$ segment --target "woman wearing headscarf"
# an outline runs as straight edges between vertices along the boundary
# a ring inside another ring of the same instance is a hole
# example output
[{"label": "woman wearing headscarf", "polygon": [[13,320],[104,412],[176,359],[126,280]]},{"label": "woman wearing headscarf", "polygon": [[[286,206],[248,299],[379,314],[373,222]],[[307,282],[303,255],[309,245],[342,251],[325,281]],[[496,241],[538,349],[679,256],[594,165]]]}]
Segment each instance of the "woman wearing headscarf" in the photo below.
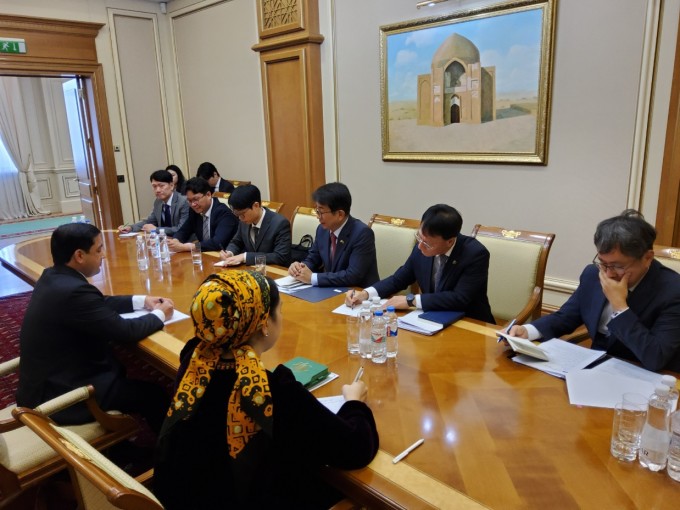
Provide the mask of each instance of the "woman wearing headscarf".
[{"label": "woman wearing headscarf", "polygon": [[272,373],[264,368],[259,356],[275,344],[281,332],[282,318],[279,292],[272,280],[256,272],[236,270],[210,275],[196,292],[190,311],[195,327],[195,336],[182,351],[176,391],[160,435],[154,478],[154,491],[167,509],[294,508],[328,508],[343,496],[317,477],[320,467],[327,465],[343,469],[356,469],[367,465],[378,451],[378,435],[372,413],[365,403],[366,387],[362,381],[343,386],[344,404],[337,414],[332,413],[298,382],[287,367],[279,365]]}]

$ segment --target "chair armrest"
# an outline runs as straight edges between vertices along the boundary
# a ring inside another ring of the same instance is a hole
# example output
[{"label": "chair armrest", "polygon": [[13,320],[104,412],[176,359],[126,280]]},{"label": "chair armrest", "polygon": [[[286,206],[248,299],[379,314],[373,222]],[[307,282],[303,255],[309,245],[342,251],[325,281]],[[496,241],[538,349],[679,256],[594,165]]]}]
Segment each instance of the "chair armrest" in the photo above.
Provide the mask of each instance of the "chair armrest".
[{"label": "chair armrest", "polygon": [[70,406],[87,399],[94,394],[94,388],[91,386],[84,386],[73,390],[45,402],[36,407],[35,410],[47,416],[49,416],[65,409]]},{"label": "chair armrest", "polygon": [[524,324],[525,322],[539,318],[541,311],[539,307],[542,302],[542,288],[539,286],[535,286],[532,292],[532,294],[529,300],[525,306],[516,316],[516,320],[517,324]]},{"label": "chair armrest", "polygon": [[18,369],[20,362],[20,356],[10,360],[2,363],[0,363],[0,377],[14,372]]}]

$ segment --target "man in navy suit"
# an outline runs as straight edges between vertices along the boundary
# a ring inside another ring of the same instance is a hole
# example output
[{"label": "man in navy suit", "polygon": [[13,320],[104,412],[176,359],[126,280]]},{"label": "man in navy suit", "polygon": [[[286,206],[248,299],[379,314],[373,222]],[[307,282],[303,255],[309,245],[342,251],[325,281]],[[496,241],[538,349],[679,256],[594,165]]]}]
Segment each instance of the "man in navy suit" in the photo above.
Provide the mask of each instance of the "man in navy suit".
[{"label": "man in navy suit", "polygon": [[132,225],[119,226],[118,230],[123,233],[145,231],[149,232],[158,228],[164,228],[167,235],[172,236],[187,219],[189,214],[189,205],[184,196],[174,190],[172,174],[166,170],[157,170],[151,174],[150,179],[151,183],[156,199],[153,205],[153,209],[147,218]]},{"label": "man in navy suit", "polygon": [[198,167],[196,176],[207,181],[210,186],[212,192],[219,192],[230,193],[234,191],[235,187],[229,180],[222,179],[214,164],[208,162],[204,162]]},{"label": "man in navy suit", "polygon": [[312,195],[320,225],[317,229],[314,242],[306,259],[302,262],[294,262],[289,268],[289,274],[299,281],[321,287],[338,286],[364,286],[379,279],[378,273],[374,233],[367,225],[350,215],[351,195],[347,187],[340,182],[326,184],[318,188]]},{"label": "man in navy suit", "polygon": [[655,260],[653,249],[656,231],[636,210],[626,210],[620,215],[600,222],[593,237],[597,252],[593,262],[581,274],[579,287],[558,311],[526,325],[511,328],[510,334],[532,340],[555,338],[570,333],[584,323],[592,340],[592,348],[605,351],[614,356],[639,362],[646,368],[654,371],[664,369],[680,371],[680,275]]},{"label": "man in navy suit", "polygon": [[240,186],[233,191],[229,198],[229,204],[235,216],[240,220],[238,230],[225,250],[219,254],[228,266],[244,264],[254,265],[256,255],[265,255],[267,264],[272,264],[284,266],[289,265],[291,261],[291,233],[290,222],[282,215],[261,206],[261,194],[259,189],[252,184]]},{"label": "man in navy suit", "polygon": [[238,227],[238,220],[227,206],[220,202],[217,198],[213,198],[210,186],[204,179],[196,177],[188,180],[186,187],[186,197],[191,209],[188,219],[176,233],[174,239],[167,240],[169,248],[174,251],[191,251],[193,242],[189,242],[194,235],[201,244],[201,251],[220,251],[230,242]]},{"label": "man in navy suit", "polygon": [[[102,409],[142,414],[154,430],[158,433],[167,410],[168,398],[163,388],[153,383],[125,378],[125,368],[115,358],[111,347],[112,343],[134,343],[163,328],[164,322],[173,315],[173,303],[171,299],[151,296],[105,296],[86,279],[99,273],[105,251],[100,230],[91,224],[63,224],[52,233],[51,250],[54,266],[45,269],[36,284],[22,324],[20,336],[20,373],[16,400],[19,406],[33,407],[76,388],[90,384],[94,386],[96,399]],[[81,403],[53,416],[59,423],[68,424],[86,423],[93,420],[85,405]],[[123,319],[119,314],[147,308],[150,313],[135,319]]]},{"label": "man in navy suit", "polygon": [[487,296],[488,267],[490,255],[484,246],[476,239],[460,234],[463,219],[456,209],[442,203],[426,209],[416,236],[417,243],[407,261],[391,276],[360,292],[349,291],[346,296],[346,303],[352,306],[374,296],[389,297],[417,282],[421,294],[396,295],[390,298],[384,306],[393,306],[397,309],[418,308],[426,311],[435,310],[461,311],[471,318],[494,323]]}]

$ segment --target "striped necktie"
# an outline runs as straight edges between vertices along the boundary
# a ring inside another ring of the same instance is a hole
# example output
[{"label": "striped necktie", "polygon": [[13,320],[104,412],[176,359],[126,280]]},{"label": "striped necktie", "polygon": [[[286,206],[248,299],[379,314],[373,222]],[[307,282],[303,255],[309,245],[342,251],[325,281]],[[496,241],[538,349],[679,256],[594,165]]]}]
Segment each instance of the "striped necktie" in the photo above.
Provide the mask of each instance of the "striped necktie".
[{"label": "striped necktie", "polygon": [[331,264],[335,263],[334,262],[335,255],[336,249],[337,237],[332,231],[330,234],[331,245],[330,248],[330,254]]},{"label": "striped necktie", "polygon": [[253,225],[251,225],[250,232],[250,239],[253,246],[255,246],[256,241],[259,228]]},{"label": "striped necktie", "polygon": [[171,225],[171,221],[170,206],[166,203],[163,204],[162,219],[162,226],[166,227],[170,227]]},{"label": "striped necktie", "polygon": [[210,239],[210,221],[209,216],[204,215],[203,218],[203,241]]},{"label": "striped necktie", "polygon": [[438,289],[440,281],[442,277],[444,268],[448,258],[446,255],[437,255],[435,257],[433,271],[433,290],[435,293]]}]

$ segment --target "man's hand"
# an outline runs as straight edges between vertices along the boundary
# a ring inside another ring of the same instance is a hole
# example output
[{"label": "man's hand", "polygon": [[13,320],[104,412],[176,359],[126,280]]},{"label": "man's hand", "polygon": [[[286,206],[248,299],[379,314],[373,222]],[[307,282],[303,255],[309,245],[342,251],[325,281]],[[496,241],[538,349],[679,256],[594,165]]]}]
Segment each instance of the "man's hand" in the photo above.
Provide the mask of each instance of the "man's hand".
[{"label": "man's hand", "polygon": [[394,306],[395,309],[399,309],[401,310],[410,308],[406,300],[406,296],[400,295],[396,295],[389,299],[381,308],[385,309],[389,306]]},{"label": "man's hand", "polygon": [[132,231],[132,227],[129,225],[122,225],[118,227],[118,231],[122,233],[128,233]]},{"label": "man's hand", "polygon": [[162,302],[158,303],[155,309],[162,310],[165,315],[165,321],[169,320],[172,316],[174,312],[174,303],[170,300],[163,299]]},{"label": "man's hand", "polygon": [[194,243],[182,243],[178,240],[173,238],[167,240],[168,246],[170,250],[174,252],[178,252],[191,251],[192,245]]},{"label": "man's hand", "polygon": [[358,291],[353,290],[349,290],[346,294],[345,299],[345,304],[348,306],[353,307],[357,304],[361,304],[361,302],[368,299],[368,292],[364,290]]},{"label": "man's hand", "polygon": [[289,274],[297,280],[310,285],[311,281],[312,271],[303,263],[298,262],[294,262],[289,268]]},{"label": "man's hand", "polygon": [[167,303],[174,307],[174,302],[169,298],[160,297],[156,296],[152,296],[146,295],[144,301],[144,308],[148,310],[152,310],[157,309],[160,304]]},{"label": "man's hand", "polygon": [[159,228],[155,225],[148,223],[149,224],[144,224],[142,227],[142,231],[151,233],[154,229],[155,230]]},{"label": "man's hand", "polygon": [[523,326],[521,325],[515,325],[509,330],[508,334],[511,336],[527,339],[529,338],[528,330]]},{"label": "man's hand", "polygon": [[611,305],[614,312],[625,310],[628,306],[627,303],[629,274],[625,273],[620,281],[608,277],[604,271],[600,270],[599,273],[600,282],[605,296]]},{"label": "man's hand", "polygon": [[246,263],[245,262],[245,254],[241,254],[239,255],[233,256],[223,259],[225,262],[227,266],[235,266]]}]

